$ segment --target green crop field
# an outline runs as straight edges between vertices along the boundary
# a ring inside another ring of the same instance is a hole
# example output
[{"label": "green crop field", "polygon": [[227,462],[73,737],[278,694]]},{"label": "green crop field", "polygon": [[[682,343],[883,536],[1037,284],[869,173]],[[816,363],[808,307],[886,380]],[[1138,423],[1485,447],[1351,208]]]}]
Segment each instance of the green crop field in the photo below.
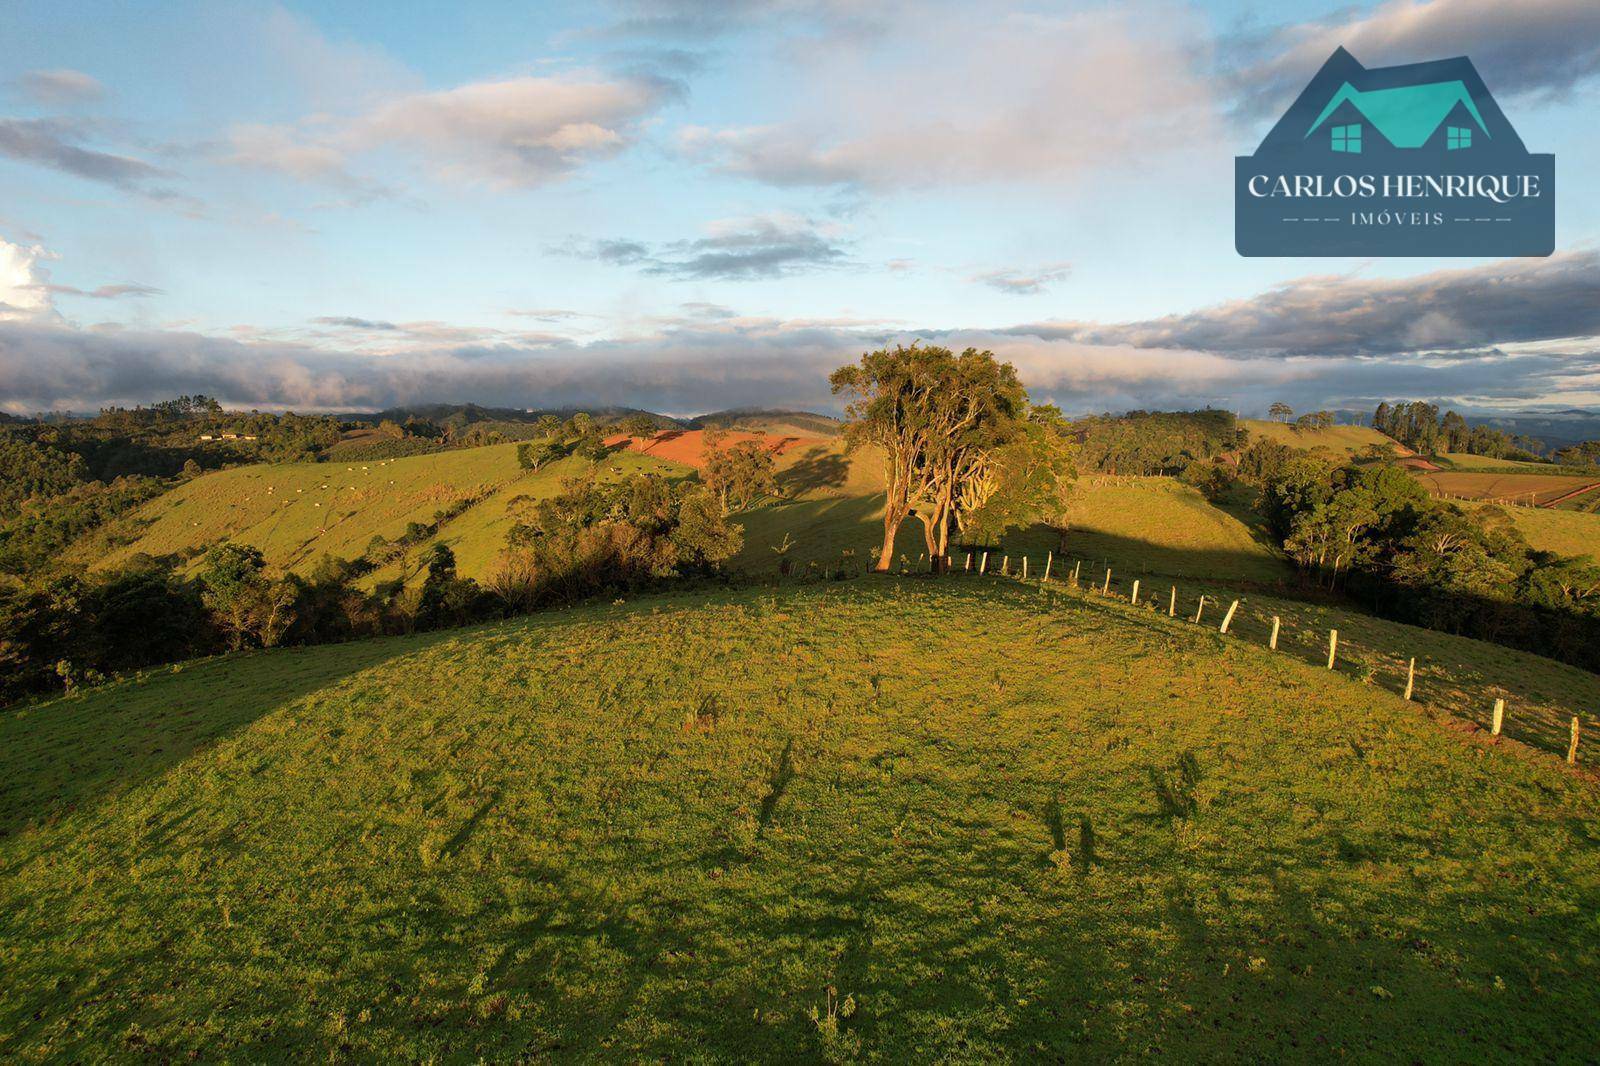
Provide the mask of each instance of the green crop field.
[{"label": "green crop field", "polygon": [[1324,448],[1342,455],[1353,454],[1373,445],[1394,447],[1399,455],[1411,455],[1411,451],[1378,430],[1362,426],[1337,425],[1324,429],[1300,429],[1290,424],[1264,420],[1240,419],[1239,424],[1250,431],[1252,439],[1261,438],[1302,449]]},{"label": "green crop field", "polygon": [[130,1058],[451,1060],[597,1057],[715,1061],[850,1059],[1354,1058],[1425,1061],[1583,1057],[1600,1042],[1600,855],[1595,782],[1547,755],[1451,732],[1382,688],[1125,604],[1000,581],[889,579],[667,597],[553,613],[497,626],[203,661],[0,716],[0,1056],[17,1062]]},{"label": "green crop field", "polygon": [[[453,547],[462,575],[482,578],[490,569],[516,516],[518,498],[538,499],[559,493],[562,480],[593,469],[594,464],[571,457],[531,474],[519,468],[513,443],[365,463],[337,462],[246,466],[203,475],[147,503],[131,520],[132,536],[109,552],[93,538],[79,550],[92,553],[99,565],[113,565],[136,553],[193,556],[216,543],[235,542],[259,548],[271,566],[308,571],[324,553],[351,559],[360,556],[375,534],[394,540],[413,522],[429,523],[440,510],[465,508],[413,551],[412,558],[379,570],[373,580],[412,574],[429,544],[439,540]],[[687,468],[627,452],[617,452],[599,465],[603,479],[643,470],[683,477]]]}]

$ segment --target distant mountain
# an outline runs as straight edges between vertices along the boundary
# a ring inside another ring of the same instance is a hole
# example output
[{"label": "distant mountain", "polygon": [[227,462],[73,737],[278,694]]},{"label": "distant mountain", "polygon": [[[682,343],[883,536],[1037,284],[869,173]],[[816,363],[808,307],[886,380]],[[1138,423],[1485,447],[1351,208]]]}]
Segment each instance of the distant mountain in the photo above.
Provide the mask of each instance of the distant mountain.
[{"label": "distant mountain", "polygon": [[841,432],[842,424],[839,419],[814,412],[753,408],[738,408],[703,415],[687,420],[687,425],[692,429],[718,428],[809,436],[832,436]]},{"label": "distant mountain", "polygon": [[1600,412],[1573,408],[1547,412],[1534,412],[1511,415],[1495,413],[1462,413],[1469,425],[1482,425],[1511,434],[1532,437],[1552,449],[1600,438]]},{"label": "distant mountain", "polygon": [[589,415],[602,425],[618,422],[633,416],[644,415],[654,419],[661,428],[679,427],[685,424],[677,419],[636,408],[620,407],[587,408],[571,407],[535,409],[486,407],[470,403],[466,404],[425,404],[401,406],[374,413],[364,413],[342,416],[349,420],[374,423],[387,420],[403,423],[408,418],[422,419],[436,424],[463,428],[482,422],[533,423],[548,414],[564,420],[581,412]]}]

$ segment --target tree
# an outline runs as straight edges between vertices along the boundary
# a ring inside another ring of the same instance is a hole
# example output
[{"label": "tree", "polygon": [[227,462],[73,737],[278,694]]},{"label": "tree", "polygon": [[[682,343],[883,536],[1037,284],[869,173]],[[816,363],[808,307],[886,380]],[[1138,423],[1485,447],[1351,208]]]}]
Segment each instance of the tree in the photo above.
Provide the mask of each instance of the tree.
[{"label": "tree", "polygon": [[707,488],[717,497],[723,516],[746,509],[766,496],[776,494],[775,461],[770,451],[754,441],[743,441],[729,448],[705,453],[705,480]]},{"label": "tree", "polygon": [[1269,409],[1269,414],[1272,418],[1286,423],[1293,415],[1293,409],[1287,404],[1280,401],[1272,403]]},{"label": "tree", "polygon": [[207,554],[200,576],[203,587],[202,601],[229,640],[230,648],[237,650],[252,642],[262,647],[274,647],[293,622],[297,591],[291,582],[266,576],[263,556],[257,548],[225,543],[214,548]]},{"label": "tree", "polygon": [[524,470],[537,471],[549,463],[564,457],[567,453],[565,447],[553,437],[535,441],[530,441],[519,443],[516,450],[519,466]]},{"label": "tree", "polygon": [[654,438],[657,432],[657,425],[655,419],[645,414],[638,414],[629,417],[621,423],[620,429],[631,439],[645,440]]},{"label": "tree", "polygon": [[1026,394],[1010,364],[999,363],[991,353],[969,348],[957,357],[947,348],[915,344],[865,353],[858,363],[837,369],[829,378],[834,394],[846,393],[854,397],[846,407],[846,443],[851,449],[871,444],[884,450],[886,490],[883,540],[875,568],[885,572],[892,566],[897,529],[914,511],[922,522],[929,556],[935,571],[941,569],[957,495],[963,480],[972,476],[984,455],[1009,442],[1026,404]]},{"label": "tree", "polygon": [[1381,401],[1375,411],[1372,420],[1372,427],[1378,431],[1387,435],[1392,435],[1393,425],[1393,413],[1390,404],[1386,401]]}]

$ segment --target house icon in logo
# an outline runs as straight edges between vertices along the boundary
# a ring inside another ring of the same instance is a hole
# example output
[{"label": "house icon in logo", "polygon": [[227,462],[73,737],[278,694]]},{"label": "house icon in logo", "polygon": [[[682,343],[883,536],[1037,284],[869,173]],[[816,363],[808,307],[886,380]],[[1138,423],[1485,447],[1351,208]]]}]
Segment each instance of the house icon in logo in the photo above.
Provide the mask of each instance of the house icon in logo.
[{"label": "house icon in logo", "polygon": [[1242,255],[1549,255],[1554,245],[1554,157],[1529,153],[1467,56],[1370,70],[1341,46],[1330,57],[1251,156],[1236,159],[1236,245]]}]

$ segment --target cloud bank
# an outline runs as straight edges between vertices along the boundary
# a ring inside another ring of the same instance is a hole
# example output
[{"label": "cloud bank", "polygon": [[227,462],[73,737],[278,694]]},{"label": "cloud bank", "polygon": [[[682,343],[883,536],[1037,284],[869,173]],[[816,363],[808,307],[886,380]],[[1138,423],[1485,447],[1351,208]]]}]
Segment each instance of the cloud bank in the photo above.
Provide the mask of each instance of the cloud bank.
[{"label": "cloud bank", "polygon": [[[1121,324],[1049,322],[998,329],[919,330],[895,325],[740,317],[722,306],[685,304],[682,315],[644,321],[607,337],[582,341],[566,335],[331,316],[315,320],[332,332],[306,338],[265,334],[251,341],[190,333],[76,328],[43,316],[14,315],[0,323],[0,408],[16,412],[143,402],[169,394],[203,392],[237,405],[321,409],[371,409],[418,401],[465,401],[514,406],[626,404],[682,413],[751,404],[834,408],[825,374],[868,349],[919,337],[953,347],[986,347],[1015,362],[1034,394],[1075,411],[1211,404],[1256,412],[1278,398],[1302,406],[1366,406],[1380,398],[1427,397],[1490,408],[1552,398],[1600,404],[1600,254],[1587,251],[1538,260],[1518,260],[1406,279],[1310,278],[1185,315]],[[0,254],[1,300],[37,292],[30,249]]]}]

